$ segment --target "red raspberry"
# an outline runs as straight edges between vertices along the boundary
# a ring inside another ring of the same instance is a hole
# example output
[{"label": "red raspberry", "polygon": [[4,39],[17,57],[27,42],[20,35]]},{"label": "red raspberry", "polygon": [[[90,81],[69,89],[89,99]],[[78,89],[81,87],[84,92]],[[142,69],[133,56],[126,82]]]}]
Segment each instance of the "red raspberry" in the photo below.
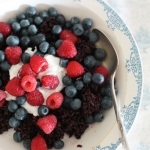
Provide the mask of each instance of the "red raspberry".
[{"label": "red raspberry", "polygon": [[38,135],[32,139],[31,146],[31,150],[48,150],[47,145],[45,139],[40,135]]},{"label": "red raspberry", "polygon": [[64,99],[63,95],[61,95],[63,94],[59,92],[55,92],[53,93],[47,98],[46,102],[46,106],[51,109],[56,109],[60,107]]},{"label": "red raspberry", "polygon": [[22,96],[24,93],[24,91],[22,87],[21,86],[21,80],[17,77],[15,77],[11,79],[7,84],[5,88],[8,93],[14,96]]},{"label": "red raspberry", "polygon": [[35,106],[39,106],[43,104],[44,100],[44,98],[41,92],[37,89],[35,89],[35,90],[31,92],[26,94],[27,101],[30,105]]},{"label": "red raspberry", "polygon": [[1,90],[0,91],[0,107],[3,106],[3,105],[5,102],[7,96],[5,92]]},{"label": "red raspberry", "polygon": [[31,75],[35,77],[36,79],[37,75],[32,69],[31,70],[30,64],[24,64],[21,68],[18,73],[18,77],[21,78],[22,78],[27,75]]},{"label": "red raspberry", "polygon": [[59,35],[62,40],[69,40],[73,43],[75,44],[76,43],[78,39],[76,35],[75,35],[71,32],[67,30],[63,30],[60,34],[61,35]]},{"label": "red raspberry", "polygon": [[73,58],[75,55],[76,57],[77,51],[73,43],[69,40],[64,40],[57,50],[57,54],[61,57],[66,58]]},{"label": "red raspberry", "polygon": [[95,73],[99,73],[103,75],[104,76],[104,80],[105,78],[106,80],[109,75],[109,73],[107,69],[103,66],[100,66],[96,68],[94,72]]},{"label": "red raspberry", "polygon": [[6,58],[10,64],[14,65],[19,63],[20,62],[20,58],[22,54],[22,49],[18,46],[12,46],[14,47],[8,46],[10,47],[6,47],[5,52]]},{"label": "red raspberry", "polygon": [[0,106],[1,108],[4,104],[6,100],[7,99],[4,99],[0,101]]},{"label": "red raspberry", "polygon": [[27,92],[31,92],[35,90],[37,83],[37,82],[34,76],[30,75],[27,75],[23,77],[21,81],[21,85],[23,89]]},{"label": "red raspberry", "polygon": [[11,33],[11,29],[12,30],[10,25],[4,22],[0,22],[0,32],[3,36],[7,36]]},{"label": "red raspberry", "polygon": [[57,76],[55,75],[46,75],[42,77],[41,80],[42,85],[46,88],[50,89],[50,90],[54,89],[58,86],[59,82],[59,80]]},{"label": "red raspberry", "polygon": [[82,65],[76,61],[70,61],[68,64],[67,69],[66,67],[67,73],[67,75],[72,78],[78,77],[82,75],[83,75],[84,71],[84,69]]},{"label": "red raspberry", "polygon": [[46,59],[42,57],[37,55],[33,55],[30,59],[30,65],[32,69],[35,73],[37,73],[45,71],[48,67],[48,63]]},{"label": "red raspberry", "polygon": [[45,116],[39,119],[38,118],[37,124],[46,134],[50,134],[55,128],[57,124],[57,120],[56,116],[55,116],[51,114],[46,116]]}]

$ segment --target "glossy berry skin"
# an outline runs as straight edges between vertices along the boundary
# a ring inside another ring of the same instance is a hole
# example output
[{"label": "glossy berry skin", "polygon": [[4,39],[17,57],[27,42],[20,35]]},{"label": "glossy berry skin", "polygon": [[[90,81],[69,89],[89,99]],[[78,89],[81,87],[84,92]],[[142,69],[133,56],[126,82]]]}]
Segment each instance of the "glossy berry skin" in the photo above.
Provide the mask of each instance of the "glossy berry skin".
[{"label": "glossy berry skin", "polygon": [[9,61],[4,61],[0,63],[0,69],[3,71],[10,71],[8,70],[12,67],[11,66],[8,62]]},{"label": "glossy berry skin", "polygon": [[39,116],[46,116],[49,112],[49,108],[47,106],[43,105],[42,105],[38,107],[38,112]]},{"label": "glossy berry skin", "polygon": [[10,35],[10,34],[12,30],[12,29],[10,25],[4,22],[0,22],[0,33],[5,37],[9,35]]},{"label": "glossy berry skin", "polygon": [[101,108],[105,110],[106,109],[108,109],[112,107],[113,103],[112,99],[109,97],[104,96],[106,97],[102,98],[102,101],[101,99],[100,104]]},{"label": "glossy berry skin", "polygon": [[54,25],[52,29],[52,33],[55,35],[59,35],[61,33],[62,29],[63,28],[59,25]]},{"label": "glossy berry skin", "polygon": [[92,32],[90,33],[89,33],[88,37],[90,42],[92,43],[96,43],[98,41],[98,37],[96,33]]},{"label": "glossy berry skin", "polygon": [[26,101],[26,97],[24,96],[19,96],[21,97],[17,97],[16,100],[17,104],[19,105],[23,105]]},{"label": "glossy berry skin", "polygon": [[65,26],[66,29],[71,29],[72,26],[70,21],[66,21]]},{"label": "glossy berry skin", "polygon": [[62,140],[58,140],[54,142],[54,148],[58,149],[62,149],[64,146],[64,142]]},{"label": "glossy berry skin", "polygon": [[91,19],[89,18],[85,18],[84,20],[83,18],[82,24],[84,29],[87,30],[91,28],[93,23]]},{"label": "glossy berry skin", "polygon": [[25,52],[24,52],[21,57],[21,59],[22,63],[26,64],[30,62],[30,54],[29,54]]},{"label": "glossy berry skin", "polygon": [[31,7],[27,7],[26,11],[26,15],[29,17],[32,17],[36,15],[36,9],[37,8],[33,7],[29,6]]},{"label": "glossy berry skin", "polygon": [[5,60],[5,55],[4,51],[0,50],[0,63]]},{"label": "glossy berry skin", "polygon": [[84,29],[82,25],[78,23],[79,24],[75,24],[72,29],[74,34],[78,36],[80,36],[84,33]]},{"label": "glossy berry skin", "polygon": [[65,92],[66,96],[71,97],[71,98],[75,96],[77,94],[77,90],[73,85],[69,85],[71,86],[67,86],[65,89]]},{"label": "glossy berry skin", "polygon": [[39,49],[42,53],[46,53],[49,47],[50,46],[48,42],[43,42],[39,45]]},{"label": "glossy berry skin", "polygon": [[19,120],[24,120],[27,116],[28,112],[27,111],[25,108],[21,107],[22,108],[18,108],[14,114],[15,118]]},{"label": "glossy berry skin", "polygon": [[56,51],[55,47],[49,47],[47,53],[54,56],[56,55]]},{"label": "glossy berry skin", "polygon": [[74,25],[80,22],[79,18],[77,17],[72,17],[70,21],[71,25]]},{"label": "glossy berry skin", "polygon": [[40,25],[43,21],[43,19],[39,16],[38,16],[34,18],[34,22],[36,25]]},{"label": "glossy berry skin", "polygon": [[30,24],[27,30],[30,35],[36,35],[38,31],[37,27],[35,25],[31,24],[31,26]]},{"label": "glossy berry skin", "polygon": [[17,13],[17,16],[16,17],[18,21],[22,20],[26,18],[25,14],[21,12]]},{"label": "glossy berry skin", "polygon": [[84,85],[83,81],[79,80],[78,79],[75,83],[75,86],[77,90],[83,90],[81,89],[85,86]]},{"label": "glossy berry skin", "polygon": [[71,102],[71,109],[73,110],[77,110],[81,108],[81,104],[82,104],[80,99],[77,98],[75,99]]},{"label": "glossy berry skin", "polygon": [[84,65],[90,68],[94,67],[96,63],[96,60],[94,56],[90,55],[84,58]]},{"label": "glossy berry skin", "polygon": [[25,28],[29,26],[30,24],[29,20],[25,19],[24,19],[22,20],[21,20],[20,24],[21,28]]},{"label": "glossy berry skin", "polygon": [[56,92],[52,93],[47,99],[46,102],[46,106],[51,109],[56,109],[60,107],[62,105],[64,98],[61,92]]},{"label": "glossy berry skin", "polygon": [[92,75],[92,82],[97,85],[102,85],[104,82],[104,76],[102,74],[96,73]]},{"label": "glossy berry skin", "polygon": [[6,40],[6,44],[9,46],[17,46],[18,45],[20,41],[18,37],[16,36],[11,35],[9,36],[8,36]]},{"label": "glossy berry skin", "polygon": [[[22,29],[21,31],[21,35],[24,36],[28,36],[29,35],[27,29]],[[30,39],[31,41],[31,38]]]},{"label": "glossy berry skin", "polygon": [[66,21],[65,17],[61,14],[58,14],[55,19],[57,19],[55,20],[59,23],[58,24],[63,26],[64,25]]},{"label": "glossy berry skin", "polygon": [[29,139],[25,139],[23,142],[23,145],[25,149],[30,150],[31,146],[31,141],[33,140]]},{"label": "glossy berry skin", "polygon": [[92,74],[90,72],[86,72],[83,76],[83,82],[87,84],[91,83]]},{"label": "glossy berry skin", "polygon": [[66,75],[62,78],[62,82],[63,84],[68,86],[72,84],[72,79],[68,76]]},{"label": "glossy berry skin", "polygon": [[20,42],[21,46],[26,47],[30,44],[30,38],[27,36],[22,36],[20,40]]},{"label": "glossy berry skin", "polygon": [[103,114],[101,112],[97,112],[93,114],[94,121],[97,122],[101,122],[104,118]]},{"label": "glossy berry skin", "polygon": [[16,18],[11,18],[8,20],[8,24],[11,25],[15,22],[17,22]]},{"label": "glossy berry skin", "polygon": [[94,123],[93,115],[92,114],[87,117],[85,119],[86,124],[90,124]]},{"label": "glossy berry skin", "polygon": [[43,10],[39,12],[39,16],[44,20],[48,18],[49,17],[47,11]]},{"label": "glossy berry skin", "polygon": [[22,140],[22,133],[20,132],[16,132],[13,134],[13,138],[15,142],[20,143]]},{"label": "glossy berry skin", "polygon": [[34,39],[34,41],[36,45],[40,45],[42,42],[46,41],[46,38],[44,34],[43,34],[40,33],[36,35]]},{"label": "glossy berry skin", "polygon": [[2,34],[0,32],[0,44],[3,42],[4,38]]},{"label": "glossy berry skin", "polygon": [[14,22],[12,25],[12,28],[14,32],[19,32],[21,29],[21,27],[19,23],[18,22]]},{"label": "glossy berry skin", "polygon": [[57,15],[57,11],[54,7],[50,7],[48,10],[48,13],[50,17],[56,17]]},{"label": "glossy berry skin", "polygon": [[99,60],[103,60],[105,58],[106,54],[104,50],[100,48],[96,48],[98,49],[95,49],[94,54],[95,58]]},{"label": "glossy berry skin", "polygon": [[64,68],[66,68],[68,64],[69,60],[68,59],[60,58],[60,60],[59,65]]},{"label": "glossy berry skin", "polygon": [[11,100],[10,102],[9,100],[8,106],[8,110],[13,113],[14,112],[18,109],[18,105],[15,100]]},{"label": "glossy berry skin", "polygon": [[15,118],[16,117],[11,117],[9,120],[9,126],[13,128],[16,128],[20,125],[21,121]]},{"label": "glossy berry skin", "polygon": [[55,47],[58,49],[61,44],[62,44],[63,40],[60,39],[55,42]]},{"label": "glossy berry skin", "polygon": [[71,103],[73,100],[74,99],[66,96],[65,95],[64,100],[62,106],[65,108],[70,108]]}]

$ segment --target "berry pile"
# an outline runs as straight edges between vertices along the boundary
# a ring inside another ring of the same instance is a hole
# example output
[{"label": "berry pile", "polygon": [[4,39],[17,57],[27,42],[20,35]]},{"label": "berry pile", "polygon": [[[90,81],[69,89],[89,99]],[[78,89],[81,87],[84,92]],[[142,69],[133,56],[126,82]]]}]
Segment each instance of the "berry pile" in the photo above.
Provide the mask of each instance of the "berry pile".
[{"label": "berry pile", "polygon": [[[110,81],[110,75],[106,68],[100,64],[106,56],[105,50],[100,48],[96,48],[94,43],[98,42],[98,37],[96,33],[89,31],[93,23],[91,19],[87,18],[83,19],[81,23],[79,17],[72,17],[68,22],[63,14],[58,14],[56,9],[52,7],[47,10],[41,11],[38,14],[35,7],[28,7],[25,13],[19,12],[16,17],[9,19],[8,23],[0,22],[0,93],[0,110],[6,108],[6,96],[5,90],[11,95],[16,96],[16,100],[10,100],[8,103],[9,117],[8,126],[14,128],[16,132],[14,133],[13,138],[15,142],[19,142],[23,141],[23,145],[25,149],[38,150],[46,150],[53,147],[60,149],[64,147],[64,142],[61,140],[66,132],[70,137],[74,135],[78,140],[85,131],[89,125],[95,122],[101,122],[104,118],[102,111],[111,108],[113,104],[111,96]],[[46,71],[49,65],[47,60],[43,56],[47,54],[60,58],[59,65],[66,69],[66,74],[62,79],[64,87],[61,91],[52,93],[45,99],[38,87],[42,87],[48,90],[52,90],[56,89],[60,82],[58,76],[46,74],[39,79],[37,78],[39,73]],[[9,72],[11,65],[15,65],[22,62],[23,64],[16,76],[9,80]],[[28,113],[26,109],[21,105],[28,103],[33,106],[38,106],[38,117]],[[32,57],[24,51],[30,46],[33,50],[37,47],[37,50]]]}]

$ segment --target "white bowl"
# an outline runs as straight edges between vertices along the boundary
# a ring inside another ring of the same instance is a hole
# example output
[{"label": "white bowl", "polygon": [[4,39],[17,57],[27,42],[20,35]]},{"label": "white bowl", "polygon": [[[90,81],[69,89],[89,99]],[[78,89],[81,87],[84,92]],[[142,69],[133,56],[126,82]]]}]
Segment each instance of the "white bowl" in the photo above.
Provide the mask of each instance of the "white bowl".
[{"label": "white bowl", "polygon": [[[142,87],[142,71],[140,58],[139,54],[138,49],[132,36],[129,30],[125,24],[113,9],[101,0],[52,0],[38,0],[34,1],[30,0],[4,0],[0,5],[0,21],[8,21],[8,18],[15,17],[18,11],[24,12],[27,6],[35,6],[39,12],[41,10],[46,10],[50,7],[53,6],[69,20],[73,16],[78,16],[81,20],[87,17],[91,18],[94,22],[93,27],[98,29],[102,31],[110,39],[114,46],[119,56],[120,62],[116,77],[117,81],[116,86],[118,90],[117,98],[121,103],[122,109],[121,113],[124,121],[124,125],[127,133],[129,131],[135,119],[139,106],[141,97]],[[88,128],[79,141],[73,137],[69,138],[66,135],[64,139],[65,145],[64,150],[76,150],[78,144],[81,145],[83,150],[93,150],[91,149],[100,150],[115,150],[121,142],[120,135],[116,121],[115,116],[114,109],[112,108],[109,110],[104,112],[105,119],[100,123],[96,123]],[[18,144],[13,141],[12,135],[14,132],[12,129],[0,136],[0,150],[8,150],[12,149],[19,150],[24,150],[22,143]]]}]

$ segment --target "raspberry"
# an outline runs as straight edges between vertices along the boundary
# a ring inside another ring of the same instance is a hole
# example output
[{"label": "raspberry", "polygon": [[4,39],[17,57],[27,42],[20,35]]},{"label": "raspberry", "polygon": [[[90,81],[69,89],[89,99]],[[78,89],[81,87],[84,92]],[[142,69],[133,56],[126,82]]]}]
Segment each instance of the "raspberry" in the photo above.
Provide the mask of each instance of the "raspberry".
[{"label": "raspberry", "polygon": [[24,93],[24,91],[22,87],[21,86],[21,80],[17,77],[12,78],[10,81],[9,81],[5,87],[6,91],[10,94],[14,96],[22,96]]},{"label": "raspberry", "polygon": [[44,98],[41,92],[37,89],[35,89],[35,90],[31,92],[26,94],[27,101],[30,105],[35,106],[39,106],[43,104],[44,100]]},{"label": "raspberry", "polygon": [[73,43],[69,40],[64,40],[61,44],[57,50],[57,53],[60,57],[65,58],[73,58],[75,55],[76,57],[77,51]]},{"label": "raspberry", "polygon": [[7,36],[11,33],[11,29],[12,30],[10,25],[4,22],[0,22],[0,32],[3,36]]},{"label": "raspberry", "polygon": [[67,73],[67,75],[72,78],[78,77],[82,75],[83,75],[84,71],[84,69],[82,65],[76,61],[70,61],[68,64],[67,69],[66,67]]},{"label": "raspberry", "polygon": [[35,90],[37,83],[37,82],[34,76],[30,75],[27,75],[23,77],[21,81],[21,85],[23,89],[27,92],[31,92]]},{"label": "raspberry", "polygon": [[10,64],[14,65],[19,63],[20,61],[20,60],[22,53],[22,49],[18,46],[13,46],[15,47],[8,46],[10,47],[6,47],[5,52],[6,58]]},{"label": "raspberry", "polygon": [[7,96],[5,92],[1,90],[0,91],[0,107],[4,105],[3,104],[5,103],[5,100]]},{"label": "raspberry", "polygon": [[103,75],[105,80],[109,75],[109,73],[107,69],[103,66],[100,66],[96,68],[94,72],[95,73],[99,73]]},{"label": "raspberry", "polygon": [[6,100],[7,99],[2,99],[0,102],[0,106],[1,108],[4,104]]},{"label": "raspberry", "polygon": [[48,63],[46,59],[42,57],[37,55],[33,55],[30,59],[30,65],[32,69],[35,73],[37,73],[45,71],[48,67]]},{"label": "raspberry", "polygon": [[51,109],[56,109],[60,107],[61,106],[64,99],[63,95],[61,95],[63,94],[59,92],[55,92],[53,93],[47,98],[46,102],[46,106]]},{"label": "raspberry", "polygon": [[46,116],[45,116],[41,118],[37,121],[37,125],[47,134],[50,134],[55,128],[57,124],[57,120],[56,116],[55,116],[51,114]]},{"label": "raspberry", "polygon": [[50,90],[54,89],[58,86],[59,82],[59,80],[57,76],[55,75],[46,75],[42,77],[41,82],[44,87],[50,89]]},{"label": "raspberry", "polygon": [[73,43],[75,44],[76,43],[78,39],[76,35],[75,35],[71,32],[67,30],[63,30],[60,34],[61,35],[59,35],[62,40],[69,40]]},{"label": "raspberry", "polygon": [[27,75],[31,75],[35,77],[36,79],[37,75],[32,69],[31,70],[30,64],[24,64],[21,68],[18,73],[18,77],[21,78],[22,78]]},{"label": "raspberry", "polygon": [[31,150],[48,150],[47,145],[45,139],[40,135],[38,135],[32,139],[31,144]]}]

